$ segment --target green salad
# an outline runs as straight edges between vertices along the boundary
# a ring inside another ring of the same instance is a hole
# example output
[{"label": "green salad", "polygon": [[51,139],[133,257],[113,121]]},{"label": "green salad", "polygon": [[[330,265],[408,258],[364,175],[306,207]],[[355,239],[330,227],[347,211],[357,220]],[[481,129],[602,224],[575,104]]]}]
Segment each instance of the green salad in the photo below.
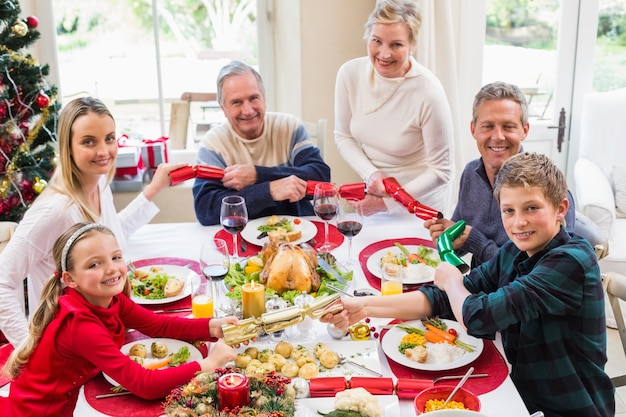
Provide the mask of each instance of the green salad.
[{"label": "green salad", "polygon": [[151,268],[149,272],[138,270],[133,271],[135,272],[129,272],[128,277],[131,283],[132,289],[132,294],[137,297],[147,299],[164,299],[165,298],[164,288],[168,280],[172,276],[166,273],[162,270],[158,268]]}]

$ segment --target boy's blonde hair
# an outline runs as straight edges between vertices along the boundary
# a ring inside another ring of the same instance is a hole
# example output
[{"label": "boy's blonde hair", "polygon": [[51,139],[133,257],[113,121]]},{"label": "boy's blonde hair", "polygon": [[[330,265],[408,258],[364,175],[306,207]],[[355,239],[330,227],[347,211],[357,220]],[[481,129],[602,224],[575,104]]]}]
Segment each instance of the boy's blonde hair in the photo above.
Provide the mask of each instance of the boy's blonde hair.
[{"label": "boy's blonde hair", "polygon": [[[12,378],[17,377],[27,362],[41,339],[45,330],[57,313],[59,303],[59,299],[63,292],[63,285],[60,275],[63,270],[63,254],[66,253],[66,271],[74,271],[75,260],[72,255],[72,250],[78,242],[94,233],[102,233],[115,236],[111,230],[103,225],[86,223],[78,223],[71,227],[56,240],[52,250],[55,261],[56,271],[46,284],[42,292],[41,301],[30,322],[29,329],[29,335],[25,341],[13,351],[3,369],[3,374]],[[125,295],[130,295],[130,284],[127,279],[124,290]],[[93,226],[75,236],[80,229],[89,225]],[[67,243],[69,248],[65,249]]]},{"label": "boy's blonde hair", "polygon": [[567,197],[568,191],[566,179],[564,175],[551,159],[543,154],[524,152],[513,156],[506,161],[502,166],[496,177],[493,194],[499,204],[500,202],[500,195],[502,187],[523,187],[527,189],[533,187],[541,188],[546,199],[556,208]]}]

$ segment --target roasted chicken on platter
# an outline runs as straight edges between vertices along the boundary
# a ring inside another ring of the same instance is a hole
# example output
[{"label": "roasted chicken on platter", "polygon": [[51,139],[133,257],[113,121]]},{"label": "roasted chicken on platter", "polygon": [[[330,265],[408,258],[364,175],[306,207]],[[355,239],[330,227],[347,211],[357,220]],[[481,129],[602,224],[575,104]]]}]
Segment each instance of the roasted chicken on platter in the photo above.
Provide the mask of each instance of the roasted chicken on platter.
[{"label": "roasted chicken on platter", "polygon": [[304,291],[308,293],[316,292],[319,288],[321,283],[321,278],[316,271],[317,263],[317,253],[311,248],[304,249],[297,245],[289,243],[278,244],[271,242],[265,245],[261,253],[264,266],[263,270],[260,275],[260,280],[266,287],[274,289],[277,293],[281,294],[286,291],[291,290]]}]

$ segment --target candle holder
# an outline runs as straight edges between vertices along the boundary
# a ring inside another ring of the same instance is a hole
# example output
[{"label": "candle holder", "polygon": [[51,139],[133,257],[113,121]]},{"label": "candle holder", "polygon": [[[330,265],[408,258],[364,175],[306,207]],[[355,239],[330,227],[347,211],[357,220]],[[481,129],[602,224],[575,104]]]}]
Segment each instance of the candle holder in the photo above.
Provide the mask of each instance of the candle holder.
[{"label": "candle holder", "polygon": [[340,312],[343,308],[340,303],[334,303],[340,298],[340,294],[334,293],[335,294],[317,298],[313,301],[301,306],[294,306],[284,309],[275,311],[267,312],[258,317],[250,317],[240,321],[239,324],[226,324],[222,325],[224,340],[227,344],[238,344],[256,337],[263,331],[267,333],[272,333],[286,328],[302,322],[306,316],[317,319],[329,313],[334,314]]},{"label": "candle holder", "polygon": [[238,407],[248,406],[250,403],[250,387],[248,378],[242,374],[236,373],[229,373],[220,377],[217,383],[218,405],[220,410],[232,410]]}]

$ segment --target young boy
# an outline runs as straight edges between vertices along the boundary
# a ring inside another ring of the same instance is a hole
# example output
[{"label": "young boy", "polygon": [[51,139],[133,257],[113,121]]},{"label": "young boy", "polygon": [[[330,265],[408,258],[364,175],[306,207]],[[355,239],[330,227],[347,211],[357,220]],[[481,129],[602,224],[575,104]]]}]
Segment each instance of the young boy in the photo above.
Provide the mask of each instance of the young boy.
[{"label": "young boy", "polygon": [[327,319],[340,328],[366,317],[395,317],[403,319],[413,319],[434,315],[455,319],[465,325],[470,335],[493,340],[496,332],[501,332],[505,353],[512,366],[511,377],[530,412],[543,411],[547,417],[562,416],[614,416],[614,387],[604,371],[606,360],[606,340],[603,292],[599,268],[595,254],[586,240],[569,234],[561,225],[568,210],[566,178],[547,156],[533,153],[522,153],[512,157],[503,164],[496,179],[494,194],[500,206],[502,221],[510,241],[504,244],[494,258],[473,270],[465,277],[452,265],[442,263],[436,270],[434,285],[423,287],[417,291],[396,296],[343,299],[344,312]]}]

